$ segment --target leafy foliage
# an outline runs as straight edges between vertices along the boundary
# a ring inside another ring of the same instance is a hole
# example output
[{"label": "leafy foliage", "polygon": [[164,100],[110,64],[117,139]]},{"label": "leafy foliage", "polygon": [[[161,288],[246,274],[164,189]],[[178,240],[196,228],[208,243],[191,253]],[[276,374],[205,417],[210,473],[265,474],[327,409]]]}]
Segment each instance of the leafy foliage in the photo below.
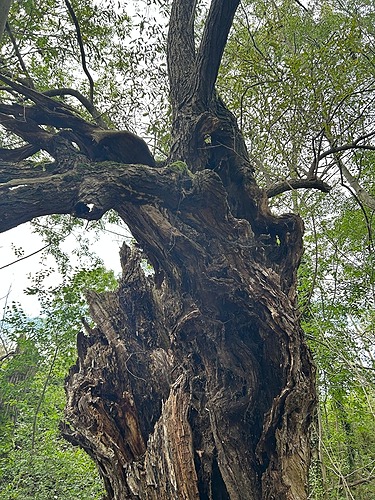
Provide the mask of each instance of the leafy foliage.
[{"label": "leafy foliage", "polygon": [[117,282],[112,274],[99,267],[88,270],[78,270],[71,280],[48,294],[44,292],[42,316],[34,319],[26,317],[21,308],[14,303],[3,321],[2,337],[9,349],[13,346],[13,352],[1,363],[0,378],[1,395],[0,406],[0,462],[1,466],[0,485],[0,498],[4,499],[101,498],[102,488],[94,465],[83,451],[68,445],[59,435],[59,423],[63,418],[65,399],[63,385],[67,372],[76,359],[75,337],[81,328],[81,318],[89,315],[83,294],[88,288],[102,291],[116,288]]}]

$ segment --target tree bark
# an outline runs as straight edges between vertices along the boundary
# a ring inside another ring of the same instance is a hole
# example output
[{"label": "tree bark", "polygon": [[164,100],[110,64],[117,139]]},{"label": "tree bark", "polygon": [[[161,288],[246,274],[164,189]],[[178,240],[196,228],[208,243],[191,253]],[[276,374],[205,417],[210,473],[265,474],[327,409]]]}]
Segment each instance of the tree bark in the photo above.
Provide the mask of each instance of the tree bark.
[{"label": "tree bark", "polygon": [[8,16],[9,11],[12,4],[12,0],[3,0],[0,4],[0,41],[1,39],[4,31]]},{"label": "tree bark", "polygon": [[[68,440],[83,447],[95,460],[103,477],[108,499],[256,499],[307,499],[307,480],[310,455],[309,428],[315,405],[315,369],[300,326],[296,295],[296,275],[302,252],[303,222],[293,214],[276,217],[269,212],[266,194],[256,184],[243,139],[233,116],[213,90],[218,68],[238,1],[213,0],[200,45],[195,51],[194,28],[195,1],[174,0],[167,46],[173,116],[172,144],[169,165],[165,168],[92,162],[74,150],[68,140],[45,131],[40,125],[66,128],[71,117],[73,130],[87,127],[81,121],[51,105],[36,93],[27,95],[35,104],[23,113],[33,126],[18,125],[14,108],[1,107],[3,123],[26,140],[48,150],[56,160],[39,171],[26,161],[16,166],[0,162],[0,230],[5,230],[37,216],[53,213],[70,213],[89,220],[100,218],[108,209],[115,209],[131,230],[140,249],[123,247],[120,255],[123,271],[118,291],[102,294],[86,293],[95,327],[85,326],[86,331],[78,336],[78,359],[66,382],[67,402],[62,432]],[[146,275],[141,262],[147,258],[154,272]]]}]

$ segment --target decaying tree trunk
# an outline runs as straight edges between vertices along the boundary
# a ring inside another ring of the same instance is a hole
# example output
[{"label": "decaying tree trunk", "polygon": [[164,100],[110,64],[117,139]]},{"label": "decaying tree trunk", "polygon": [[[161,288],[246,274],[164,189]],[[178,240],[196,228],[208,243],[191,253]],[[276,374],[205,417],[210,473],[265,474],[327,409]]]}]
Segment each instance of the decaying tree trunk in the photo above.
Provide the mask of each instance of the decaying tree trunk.
[{"label": "decaying tree trunk", "polygon": [[[18,125],[16,111],[2,105],[2,123],[31,143],[48,150],[57,161],[45,170],[31,170],[29,163],[0,165],[1,231],[35,217],[50,213],[71,213],[94,220],[113,207],[130,228],[141,250],[122,248],[121,255],[123,274],[118,291],[99,295],[91,292],[87,296],[96,326],[78,337],[78,360],[67,378],[66,420],[62,426],[64,437],[85,449],[97,463],[104,480],[108,499],[306,499],[309,461],[309,426],[315,403],[314,368],[300,328],[296,300],[296,273],[302,252],[303,222],[293,214],[275,218],[268,210],[266,194],[256,185],[245,145],[234,118],[213,90],[228,33],[239,1],[213,0],[199,49],[194,49],[194,0],[182,0],[173,2],[168,43],[168,58],[173,114],[173,143],[168,167],[156,168],[146,166],[93,163],[76,152],[64,135],[49,136],[39,125],[46,124],[68,129],[69,111],[50,107],[50,100],[17,87],[35,103],[23,113],[33,126],[27,130]],[[141,263],[146,258],[152,265],[155,273],[146,276]],[[73,123],[77,130],[83,125],[79,120]]]}]

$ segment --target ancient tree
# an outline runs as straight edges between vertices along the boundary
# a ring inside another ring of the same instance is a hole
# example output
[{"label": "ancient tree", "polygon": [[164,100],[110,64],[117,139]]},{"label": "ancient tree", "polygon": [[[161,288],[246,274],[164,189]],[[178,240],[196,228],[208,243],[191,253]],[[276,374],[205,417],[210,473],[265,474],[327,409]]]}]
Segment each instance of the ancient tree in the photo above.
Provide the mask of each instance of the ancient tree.
[{"label": "ancient tree", "polygon": [[[212,0],[199,45],[194,38],[195,0],[173,0],[168,37],[168,67],[173,118],[169,161],[156,166],[143,140],[126,134],[105,134],[98,123],[89,123],[57,98],[45,95],[4,75],[1,80],[13,101],[0,104],[0,122],[5,128],[22,138],[26,144],[13,150],[2,149],[0,166],[1,214],[0,225],[2,232],[40,215],[68,214],[94,221],[113,208],[126,223],[137,241],[137,249],[122,248],[121,257],[123,273],[117,292],[100,295],[87,293],[95,328],[88,325],[77,341],[79,358],[67,378],[66,418],[61,430],[66,439],[81,446],[93,457],[103,476],[108,499],[306,499],[310,453],[309,430],[315,403],[314,367],[300,327],[296,296],[296,272],[301,258],[303,222],[294,214],[273,215],[268,208],[267,193],[257,186],[244,142],[234,117],[214,88],[226,41],[240,0]],[[29,156],[42,149],[48,152],[54,161],[35,164]],[[301,187],[327,188],[313,178],[299,180]],[[146,277],[140,264],[145,257],[153,267],[153,274]],[[289,188],[282,182],[275,192]]]}]

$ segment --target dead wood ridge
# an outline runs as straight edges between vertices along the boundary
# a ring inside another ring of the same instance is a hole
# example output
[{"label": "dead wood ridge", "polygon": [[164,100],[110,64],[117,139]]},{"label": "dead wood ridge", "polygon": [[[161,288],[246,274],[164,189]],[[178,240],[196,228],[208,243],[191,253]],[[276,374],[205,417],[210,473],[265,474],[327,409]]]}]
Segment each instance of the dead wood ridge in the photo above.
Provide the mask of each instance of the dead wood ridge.
[{"label": "dead wood ridge", "polygon": [[[145,143],[136,136],[111,134],[82,119],[75,111],[60,102],[3,77],[16,101],[0,104],[0,123],[28,143],[12,151],[3,151],[0,166],[1,231],[38,216],[55,213],[69,213],[89,220],[99,218],[110,209],[115,209],[130,228],[142,252],[124,247],[121,252],[123,275],[117,292],[103,294],[87,293],[94,326],[78,336],[78,360],[68,376],[66,418],[61,427],[66,439],[83,447],[96,461],[104,479],[108,499],[228,499],[307,499],[306,482],[310,456],[309,427],[315,403],[314,368],[299,323],[296,299],[296,273],[302,252],[303,221],[296,215],[273,216],[268,209],[267,194],[257,186],[244,142],[235,119],[215,91],[215,82],[225,44],[239,0],[212,0],[200,45],[194,39],[195,0],[173,1],[168,38],[168,64],[173,121],[170,156],[166,166],[155,168],[154,160]],[[25,158],[41,149],[47,151],[54,160],[37,167]],[[140,263],[145,256],[153,266],[154,276],[145,276]],[[102,138],[112,138],[103,145]]]}]

